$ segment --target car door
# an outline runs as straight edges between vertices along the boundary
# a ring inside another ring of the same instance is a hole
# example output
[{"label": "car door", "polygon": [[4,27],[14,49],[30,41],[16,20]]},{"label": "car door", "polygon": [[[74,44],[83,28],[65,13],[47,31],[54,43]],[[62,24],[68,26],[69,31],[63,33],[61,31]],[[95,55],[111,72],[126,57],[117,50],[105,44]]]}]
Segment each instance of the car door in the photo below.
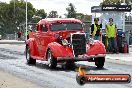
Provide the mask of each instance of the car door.
[{"label": "car door", "polygon": [[40,43],[42,48],[41,51],[41,56],[44,57],[46,50],[48,43],[49,45],[50,38],[48,32],[48,28],[46,24],[42,24],[41,26],[41,30]]},{"label": "car door", "polygon": [[34,36],[36,43],[36,48],[37,50],[35,51],[38,51],[37,56],[40,57],[41,57],[41,53],[42,49],[41,51],[42,48],[40,39],[41,33],[40,29],[40,25],[38,24],[36,29],[37,29],[34,35]]}]

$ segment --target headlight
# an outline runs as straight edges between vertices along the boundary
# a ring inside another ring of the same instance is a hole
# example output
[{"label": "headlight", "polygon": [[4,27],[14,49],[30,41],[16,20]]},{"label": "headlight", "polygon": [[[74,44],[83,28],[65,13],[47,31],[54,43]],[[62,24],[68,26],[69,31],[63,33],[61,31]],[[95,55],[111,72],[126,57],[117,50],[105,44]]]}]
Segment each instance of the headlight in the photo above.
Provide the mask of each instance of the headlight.
[{"label": "headlight", "polygon": [[92,38],[90,38],[89,41],[90,44],[93,45],[94,45],[94,39]]},{"label": "headlight", "polygon": [[68,41],[65,39],[62,40],[62,45],[66,46],[69,45]]},{"label": "headlight", "polygon": [[54,37],[57,38],[61,35],[58,34],[54,34]]}]

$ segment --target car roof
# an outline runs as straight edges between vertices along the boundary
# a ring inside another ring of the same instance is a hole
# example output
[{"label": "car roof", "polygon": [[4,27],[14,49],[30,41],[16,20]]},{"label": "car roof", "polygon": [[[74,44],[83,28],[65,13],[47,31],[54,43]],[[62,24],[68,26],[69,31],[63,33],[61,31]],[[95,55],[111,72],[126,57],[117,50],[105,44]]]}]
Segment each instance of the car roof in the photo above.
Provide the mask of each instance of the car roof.
[{"label": "car roof", "polygon": [[41,20],[37,23],[40,24],[46,23],[44,22],[51,24],[49,23],[62,22],[76,22],[83,23],[79,20],[74,18],[46,18]]}]

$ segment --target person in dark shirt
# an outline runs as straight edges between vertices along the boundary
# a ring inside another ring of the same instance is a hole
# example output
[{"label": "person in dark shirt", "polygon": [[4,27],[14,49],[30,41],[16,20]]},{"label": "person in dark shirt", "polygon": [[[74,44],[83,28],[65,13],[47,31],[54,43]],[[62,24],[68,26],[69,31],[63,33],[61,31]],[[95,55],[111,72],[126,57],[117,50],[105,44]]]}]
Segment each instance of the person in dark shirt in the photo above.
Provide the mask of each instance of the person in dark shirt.
[{"label": "person in dark shirt", "polygon": [[22,34],[20,30],[19,32],[17,32],[18,37],[18,41],[22,40],[21,39],[21,36]]},{"label": "person in dark shirt", "polygon": [[94,24],[91,25],[91,33],[92,37],[96,40],[100,40],[100,31],[102,27],[102,24],[98,24],[99,19],[98,18],[94,18]]}]

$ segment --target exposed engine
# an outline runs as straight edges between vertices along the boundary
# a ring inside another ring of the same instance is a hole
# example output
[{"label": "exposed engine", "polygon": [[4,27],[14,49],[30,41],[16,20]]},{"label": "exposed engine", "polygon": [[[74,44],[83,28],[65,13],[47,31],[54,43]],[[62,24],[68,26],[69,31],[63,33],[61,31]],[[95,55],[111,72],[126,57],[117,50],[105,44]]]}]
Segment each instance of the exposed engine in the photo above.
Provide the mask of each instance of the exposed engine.
[{"label": "exposed engine", "polygon": [[65,39],[61,36],[59,36],[57,41],[59,41],[57,42],[65,46],[69,46],[73,49],[73,53],[76,58],[78,55],[81,55],[86,53],[86,35],[83,33],[71,33],[70,36],[69,36]]},{"label": "exposed engine", "polygon": [[75,56],[76,57],[79,55],[85,54],[86,52],[86,37],[84,33],[73,33],[75,34],[71,34],[71,43],[73,51],[73,53]]}]

